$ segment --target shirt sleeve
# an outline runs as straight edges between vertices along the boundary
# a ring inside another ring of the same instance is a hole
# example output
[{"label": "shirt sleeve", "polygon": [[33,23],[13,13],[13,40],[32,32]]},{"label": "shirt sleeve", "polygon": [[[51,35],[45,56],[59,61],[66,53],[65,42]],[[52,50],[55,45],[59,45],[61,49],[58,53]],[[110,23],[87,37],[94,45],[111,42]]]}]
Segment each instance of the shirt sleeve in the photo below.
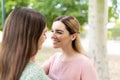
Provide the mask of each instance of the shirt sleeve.
[{"label": "shirt sleeve", "polygon": [[91,61],[87,61],[87,63],[86,61],[82,67],[82,77],[81,75],[82,80],[98,80],[98,78],[95,66],[93,64]]}]

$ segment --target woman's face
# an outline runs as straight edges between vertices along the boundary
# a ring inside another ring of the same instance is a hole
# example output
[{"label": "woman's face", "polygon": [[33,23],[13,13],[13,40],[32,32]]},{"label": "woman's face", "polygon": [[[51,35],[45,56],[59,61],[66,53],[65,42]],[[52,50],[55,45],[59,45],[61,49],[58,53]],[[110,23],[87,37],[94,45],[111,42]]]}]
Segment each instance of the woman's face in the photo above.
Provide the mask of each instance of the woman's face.
[{"label": "woman's face", "polygon": [[71,36],[65,27],[65,25],[61,22],[59,21],[55,21],[54,23],[53,21],[52,30],[52,35],[51,39],[53,40],[53,47],[56,48],[63,48],[68,46],[72,44],[72,34]]},{"label": "woman's face", "polygon": [[44,28],[43,32],[40,37],[38,41],[38,50],[40,50],[44,41],[46,40],[46,36],[47,28],[46,26],[45,29]]}]

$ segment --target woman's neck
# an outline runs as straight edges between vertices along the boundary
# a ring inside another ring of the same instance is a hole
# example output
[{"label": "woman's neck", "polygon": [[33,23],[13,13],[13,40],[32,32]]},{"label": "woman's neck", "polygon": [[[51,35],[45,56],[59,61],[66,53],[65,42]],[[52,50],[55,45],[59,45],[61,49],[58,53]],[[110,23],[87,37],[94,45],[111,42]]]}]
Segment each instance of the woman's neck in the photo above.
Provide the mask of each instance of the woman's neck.
[{"label": "woman's neck", "polygon": [[71,46],[71,48],[67,47],[63,49],[62,48],[62,52],[61,57],[63,61],[65,61],[69,60],[78,55],[78,51],[77,53]]},{"label": "woman's neck", "polygon": [[76,53],[76,52],[71,45],[67,45],[69,46],[65,46],[61,48],[63,54],[65,54],[69,56],[75,53]]}]

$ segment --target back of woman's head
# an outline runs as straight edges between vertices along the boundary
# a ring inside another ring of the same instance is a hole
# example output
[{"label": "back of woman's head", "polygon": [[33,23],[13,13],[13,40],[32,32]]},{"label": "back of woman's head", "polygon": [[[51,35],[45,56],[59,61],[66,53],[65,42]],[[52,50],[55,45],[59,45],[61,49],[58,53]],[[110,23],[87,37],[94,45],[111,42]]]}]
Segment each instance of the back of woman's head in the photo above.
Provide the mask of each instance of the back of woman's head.
[{"label": "back of woman's head", "polygon": [[77,36],[75,40],[73,40],[72,45],[73,49],[78,52],[80,53],[84,53],[82,46],[80,42],[80,36],[79,38],[80,34],[79,36],[80,24],[79,22],[75,17],[71,16],[59,16],[61,17],[57,17],[54,21],[60,21],[65,25],[66,29],[69,33],[71,35],[75,33],[77,33]]},{"label": "back of woman's head", "polygon": [[26,64],[27,64],[31,57],[35,55],[38,49],[38,41],[46,25],[46,21],[44,16],[40,13],[39,12],[32,9],[27,8],[23,7],[21,7],[13,10],[9,15],[6,20],[3,32],[3,39],[1,44],[0,61],[0,74],[1,78],[0,80],[18,80]]}]

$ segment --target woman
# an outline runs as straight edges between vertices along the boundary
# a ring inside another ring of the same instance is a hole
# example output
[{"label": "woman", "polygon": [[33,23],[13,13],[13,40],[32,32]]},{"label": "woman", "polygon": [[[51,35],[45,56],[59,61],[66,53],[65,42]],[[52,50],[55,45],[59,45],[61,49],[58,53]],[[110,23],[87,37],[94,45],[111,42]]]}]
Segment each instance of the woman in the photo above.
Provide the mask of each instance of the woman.
[{"label": "woman", "polygon": [[95,69],[90,59],[86,56],[84,51],[80,43],[79,35],[80,25],[78,21],[75,17],[71,16],[61,16],[57,18],[56,18],[53,23],[52,28],[52,37],[51,37],[53,41],[53,47],[56,48],[60,48],[61,50],[61,52],[59,52],[52,56],[49,60],[45,62],[42,66],[47,75],[53,80],[98,80],[97,78],[97,74]]},{"label": "woman", "polygon": [[45,74],[43,70],[34,62],[35,56],[38,50],[41,49],[42,44],[46,38],[46,36],[45,34],[47,30],[46,25],[46,21],[44,16],[40,13],[39,12],[32,9],[27,8],[23,7],[21,7],[13,10],[9,15],[6,20],[3,32],[3,39],[1,44],[0,55],[0,80],[50,80]]}]

